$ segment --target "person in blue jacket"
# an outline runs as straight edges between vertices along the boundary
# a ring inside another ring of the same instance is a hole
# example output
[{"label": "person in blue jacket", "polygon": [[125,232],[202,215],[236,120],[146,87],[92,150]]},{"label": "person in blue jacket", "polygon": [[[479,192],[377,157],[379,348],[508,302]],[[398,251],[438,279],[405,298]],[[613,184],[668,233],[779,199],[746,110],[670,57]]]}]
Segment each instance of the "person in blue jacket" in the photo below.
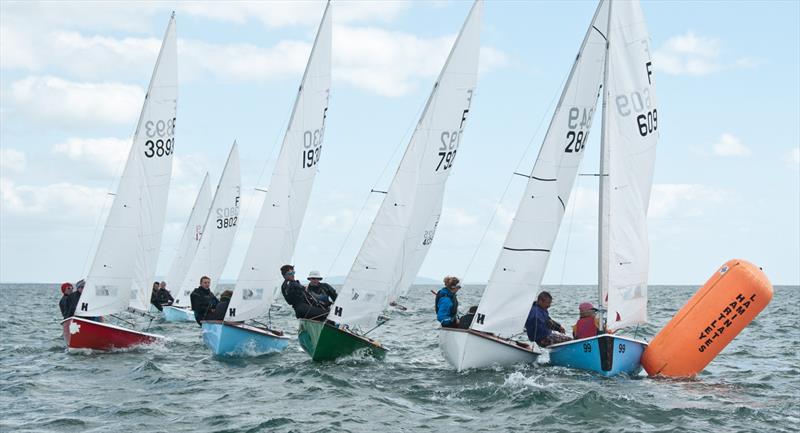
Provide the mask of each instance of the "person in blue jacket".
[{"label": "person in blue jacket", "polygon": [[437,320],[441,323],[442,327],[458,327],[458,300],[456,294],[461,289],[460,280],[456,277],[446,276],[443,281],[445,286],[436,294],[435,305],[435,311],[437,316]]},{"label": "person in blue jacket", "polygon": [[550,318],[548,310],[552,302],[552,297],[550,293],[543,291],[538,294],[537,300],[533,303],[525,324],[525,328],[528,338],[532,341],[543,347],[571,340],[570,337],[564,334],[565,330],[561,325]]}]

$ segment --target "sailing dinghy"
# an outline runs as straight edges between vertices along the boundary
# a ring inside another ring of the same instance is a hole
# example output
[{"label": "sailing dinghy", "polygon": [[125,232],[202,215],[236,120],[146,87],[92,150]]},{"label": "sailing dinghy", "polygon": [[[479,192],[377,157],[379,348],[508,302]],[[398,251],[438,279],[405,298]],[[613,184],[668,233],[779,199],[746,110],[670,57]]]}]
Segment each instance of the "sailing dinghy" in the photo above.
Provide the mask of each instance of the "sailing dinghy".
[{"label": "sailing dinghy", "polygon": [[170,19],[149,85],[132,144],[121,178],[74,316],[62,321],[63,336],[68,347],[101,350],[130,347],[155,342],[165,337],[106,323],[102,317],[125,311],[130,306],[145,312],[149,304],[150,284],[154,278],[162,236],[175,146],[175,129],[177,98],[177,54],[174,12]]},{"label": "sailing dinghy", "polygon": [[188,270],[183,278],[178,294],[172,306],[167,306],[163,308],[165,320],[171,322],[195,321],[195,315],[191,308],[190,294],[199,284],[201,277],[206,276],[211,279],[212,288],[217,286],[231,250],[238,225],[241,189],[241,180],[240,165],[237,142],[234,142],[230,151],[217,186],[211,206],[205,213],[205,218],[201,235]]},{"label": "sailing dinghy", "polygon": [[180,292],[180,284],[188,272],[200,241],[207,214],[211,206],[212,198],[208,173],[206,173],[193,206],[171,265],[167,275],[167,283],[175,286],[174,292],[176,297],[172,303],[177,305],[178,301],[177,296]]},{"label": "sailing dinghy", "polygon": [[589,133],[601,85],[606,48],[605,29],[607,20],[608,2],[603,0],[598,7],[581,45],[555,110],[532,171],[527,178],[526,190],[518,206],[515,216],[479,304],[475,317],[469,329],[441,328],[439,332],[440,347],[446,360],[459,371],[471,368],[534,362],[542,351],[535,346],[515,338],[524,333],[524,326],[530,307],[539,291],[548,260],[561,223],[585,148],[585,140]]},{"label": "sailing dinghy", "polygon": [[[289,339],[283,333],[254,320],[268,312],[283,280],[279,270],[281,266],[291,262],[317,171],[324,137],[331,81],[331,46],[332,26],[330,1],[325,8],[299,89],[288,126],[235,288],[223,321],[203,321],[203,340],[216,356],[255,356],[282,351],[287,347]],[[255,324],[244,324],[249,320]]]},{"label": "sailing dinghy", "polygon": [[365,336],[368,330],[378,325],[379,315],[413,282],[432,243],[441,211],[445,186],[457,153],[477,81],[482,2],[478,0],[473,5],[436,82],[401,162],[365,240],[326,321],[300,319],[299,343],[314,361],[331,360],[362,350],[377,358],[383,358],[388,350],[379,342]]},{"label": "sailing dinghy", "polygon": [[[605,321],[610,332],[647,322],[647,283],[649,267],[649,245],[647,227],[647,213],[652,183],[658,137],[657,104],[648,35],[643,14],[638,1],[610,1],[608,14],[607,51],[604,76],[603,127],[601,143],[600,183],[598,300],[606,310]],[[607,334],[549,346],[551,364],[593,371],[608,376],[623,373],[635,376],[641,369],[640,359],[648,343],[636,339]]]}]

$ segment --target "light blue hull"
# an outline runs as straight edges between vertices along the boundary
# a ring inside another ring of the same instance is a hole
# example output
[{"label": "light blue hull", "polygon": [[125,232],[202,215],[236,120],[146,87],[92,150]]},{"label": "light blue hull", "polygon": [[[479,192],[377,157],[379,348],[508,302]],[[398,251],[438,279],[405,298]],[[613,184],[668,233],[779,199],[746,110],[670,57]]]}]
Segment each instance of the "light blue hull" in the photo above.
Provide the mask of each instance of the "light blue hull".
[{"label": "light blue hull", "polygon": [[641,356],[648,343],[628,338],[610,335],[602,335],[553,345],[548,347],[550,355],[550,364],[595,372],[605,376],[612,376],[620,374],[626,374],[630,376],[636,376],[641,370]]},{"label": "light blue hull", "polygon": [[181,308],[170,306],[164,306],[163,309],[164,317],[167,322],[194,322],[195,320],[194,312],[190,309],[185,308]]},{"label": "light blue hull", "polygon": [[202,321],[202,328],[203,341],[216,356],[253,357],[282,351],[288,346],[289,338],[261,328],[238,323],[224,323],[220,321]]}]

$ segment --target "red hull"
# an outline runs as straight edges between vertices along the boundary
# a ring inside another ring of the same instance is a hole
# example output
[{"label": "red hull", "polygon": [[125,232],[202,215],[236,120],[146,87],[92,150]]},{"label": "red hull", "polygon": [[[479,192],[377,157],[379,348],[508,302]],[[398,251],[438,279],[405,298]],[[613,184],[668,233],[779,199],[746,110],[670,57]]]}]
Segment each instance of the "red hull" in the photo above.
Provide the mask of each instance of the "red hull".
[{"label": "red hull", "polygon": [[63,329],[63,336],[68,347],[78,349],[109,350],[126,348],[148,344],[164,339],[164,336],[140,332],[105,323],[93,321],[78,317],[71,317],[61,322]]}]

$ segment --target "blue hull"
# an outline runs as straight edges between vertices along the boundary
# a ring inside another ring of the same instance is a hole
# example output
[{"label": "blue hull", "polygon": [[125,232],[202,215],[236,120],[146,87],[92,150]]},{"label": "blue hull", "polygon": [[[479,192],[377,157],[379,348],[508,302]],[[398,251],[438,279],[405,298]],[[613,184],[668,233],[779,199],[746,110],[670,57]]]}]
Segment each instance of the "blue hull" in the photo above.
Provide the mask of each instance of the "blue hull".
[{"label": "blue hull", "polygon": [[194,322],[195,320],[194,312],[190,309],[180,308],[169,306],[164,306],[163,311],[165,320],[169,322]]},{"label": "blue hull", "polygon": [[288,346],[289,341],[287,337],[262,329],[238,323],[224,323],[220,321],[202,321],[202,328],[203,341],[212,351],[215,356],[251,357],[280,352]]},{"label": "blue hull", "polygon": [[602,335],[553,345],[548,347],[550,354],[550,364],[595,372],[604,376],[612,376],[620,374],[626,374],[630,376],[636,376],[641,370],[641,357],[648,343],[624,337],[609,335]]}]

